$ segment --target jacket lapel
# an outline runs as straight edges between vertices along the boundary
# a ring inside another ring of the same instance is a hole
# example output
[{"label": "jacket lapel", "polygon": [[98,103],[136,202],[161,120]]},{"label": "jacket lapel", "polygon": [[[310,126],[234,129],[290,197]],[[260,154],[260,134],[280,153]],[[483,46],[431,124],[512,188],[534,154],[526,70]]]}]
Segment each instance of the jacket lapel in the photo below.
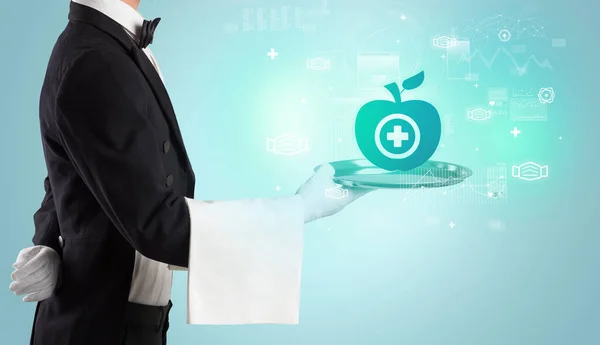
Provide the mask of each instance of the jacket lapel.
[{"label": "jacket lapel", "polygon": [[138,46],[132,46],[132,54],[135,62],[142,72],[151,88],[172,131],[174,136],[173,141],[178,147],[178,152],[184,153],[181,158],[186,162],[187,166],[186,168],[191,171],[190,164],[184,144],[182,136],[170,98],[164,85],[157,71],[143,51]]}]

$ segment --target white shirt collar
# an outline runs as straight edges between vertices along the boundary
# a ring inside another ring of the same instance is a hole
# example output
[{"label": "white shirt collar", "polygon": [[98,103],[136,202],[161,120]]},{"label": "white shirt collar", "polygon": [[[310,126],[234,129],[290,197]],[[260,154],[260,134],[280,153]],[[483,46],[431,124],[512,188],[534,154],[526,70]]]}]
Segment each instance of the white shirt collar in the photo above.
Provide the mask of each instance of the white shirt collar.
[{"label": "white shirt collar", "polygon": [[94,9],[104,14],[119,24],[136,38],[139,38],[144,19],[144,17],[137,11],[120,0],[71,0],[71,1]]}]

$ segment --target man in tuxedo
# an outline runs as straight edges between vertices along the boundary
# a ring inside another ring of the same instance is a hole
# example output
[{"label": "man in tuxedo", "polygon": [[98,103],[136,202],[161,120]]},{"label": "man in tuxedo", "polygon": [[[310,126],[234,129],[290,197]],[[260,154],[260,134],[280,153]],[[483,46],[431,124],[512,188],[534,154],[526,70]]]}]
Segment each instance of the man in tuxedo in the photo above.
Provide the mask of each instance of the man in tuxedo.
[{"label": "man in tuxedo", "polygon": [[[267,240],[298,249],[302,245],[289,237],[302,231],[303,224],[339,211],[367,191],[351,190],[349,198],[335,199],[326,198],[323,191],[334,186],[332,166],[324,165],[293,196],[249,201],[209,202],[194,199],[195,178],[169,97],[162,81],[162,75],[149,47],[159,20],[147,21],[137,11],[139,0],[73,0],[70,5],[69,22],[56,43],[49,62],[40,98],[40,127],[48,176],[44,182],[46,194],[40,208],[34,216],[35,225],[34,246],[21,251],[14,266],[12,290],[26,301],[38,301],[31,341],[35,345],[57,345],[166,344],[172,275],[169,265],[189,267],[189,275],[216,270],[223,273],[216,285],[234,281],[242,265],[231,259],[231,266],[211,264],[229,253],[235,258],[250,258],[240,249],[219,247],[223,242],[215,241],[210,253],[195,253],[193,241],[208,246],[226,230],[218,224],[229,224],[228,232],[244,240],[263,237],[265,244],[253,252],[253,259],[268,267],[268,253],[278,249]],[[220,306],[208,303],[200,322],[226,323],[227,314],[235,313],[235,309],[227,309],[224,315],[217,316]],[[251,297],[256,284],[242,284],[243,292],[232,286],[216,286],[242,301],[247,292]],[[246,306],[240,314],[259,315],[267,322],[280,319],[262,313],[260,306]],[[288,291],[280,293],[282,300],[297,298],[298,283],[293,280]],[[274,264],[272,271],[260,274],[274,281],[284,274]],[[274,296],[261,302],[266,309],[281,302]],[[286,258],[284,252],[279,259],[299,267],[299,258]],[[228,299],[215,292],[206,292],[210,300]],[[247,322],[242,316],[231,322]],[[192,268],[192,258],[198,263]]]}]

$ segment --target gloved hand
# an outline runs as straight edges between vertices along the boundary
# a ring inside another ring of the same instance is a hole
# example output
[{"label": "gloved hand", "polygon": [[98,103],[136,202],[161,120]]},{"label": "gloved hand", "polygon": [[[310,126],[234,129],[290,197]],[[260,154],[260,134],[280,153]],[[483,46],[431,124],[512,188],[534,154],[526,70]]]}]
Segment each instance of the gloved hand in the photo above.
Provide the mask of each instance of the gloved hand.
[{"label": "gloved hand", "polygon": [[53,293],[57,285],[59,279],[61,263],[60,255],[50,247],[42,246],[34,246],[22,249],[13,265],[15,269],[11,276],[13,280],[9,287],[17,296],[25,295],[23,301],[28,302],[41,301],[50,297]]},{"label": "gloved hand", "polygon": [[335,188],[341,188],[333,182],[333,177],[336,170],[329,164],[324,164],[315,172],[311,178],[300,187],[296,193],[301,196],[304,203],[305,215],[305,223],[324,217],[330,216],[340,211],[350,203],[374,189],[344,188],[348,190],[348,194],[337,197],[328,196],[328,192]]}]

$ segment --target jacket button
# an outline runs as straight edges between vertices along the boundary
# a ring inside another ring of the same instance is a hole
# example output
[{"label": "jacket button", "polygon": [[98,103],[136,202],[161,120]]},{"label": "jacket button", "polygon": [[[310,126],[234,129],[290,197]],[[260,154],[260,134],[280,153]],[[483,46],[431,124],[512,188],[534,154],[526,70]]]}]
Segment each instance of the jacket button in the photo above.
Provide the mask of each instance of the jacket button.
[{"label": "jacket button", "polygon": [[171,145],[170,141],[168,140],[163,143],[163,153],[165,153],[165,154],[169,152]]},{"label": "jacket button", "polygon": [[173,182],[173,177],[172,175],[168,175],[166,181],[166,183],[167,187],[168,187],[172,186]]}]

